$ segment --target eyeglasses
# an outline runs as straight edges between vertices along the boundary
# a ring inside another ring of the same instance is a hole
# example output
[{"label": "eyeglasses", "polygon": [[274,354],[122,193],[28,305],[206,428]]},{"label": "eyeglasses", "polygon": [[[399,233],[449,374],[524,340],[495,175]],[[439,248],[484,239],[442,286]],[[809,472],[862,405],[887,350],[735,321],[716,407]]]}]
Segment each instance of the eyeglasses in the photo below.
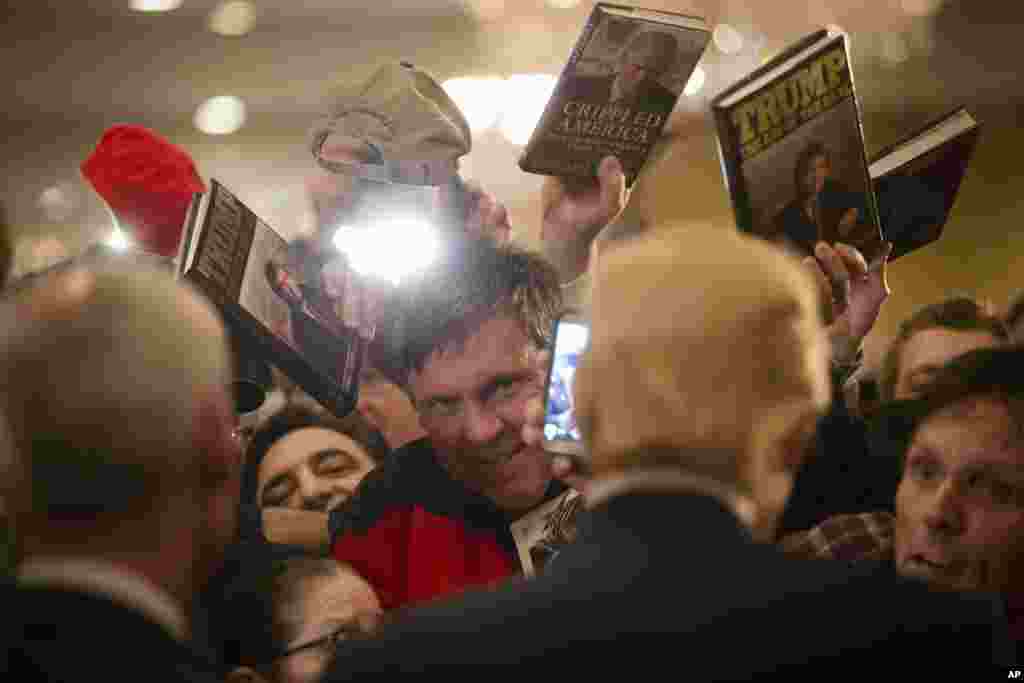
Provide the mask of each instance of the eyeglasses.
[{"label": "eyeglasses", "polygon": [[322,649],[326,650],[335,648],[338,643],[347,639],[351,636],[358,632],[358,627],[354,624],[346,624],[319,638],[302,643],[286,649],[278,653],[276,657],[277,659],[288,657],[303,651],[314,649]]},{"label": "eyeglasses", "polygon": [[359,620],[354,620],[340,626],[322,637],[293,646],[279,652],[274,658],[279,659],[291,656],[300,652],[312,649],[320,649],[327,652],[332,653],[340,643],[348,640],[363,639],[368,637],[367,629],[360,624]]}]

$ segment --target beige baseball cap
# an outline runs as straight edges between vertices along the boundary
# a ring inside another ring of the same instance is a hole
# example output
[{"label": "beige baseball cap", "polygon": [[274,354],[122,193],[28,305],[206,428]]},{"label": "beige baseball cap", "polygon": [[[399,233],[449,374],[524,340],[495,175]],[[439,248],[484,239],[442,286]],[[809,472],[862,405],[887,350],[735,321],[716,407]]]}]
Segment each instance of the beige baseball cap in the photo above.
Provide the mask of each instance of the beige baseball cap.
[{"label": "beige baseball cap", "polygon": [[327,114],[314,125],[310,133],[310,146],[314,157],[323,168],[338,173],[358,173],[361,167],[376,166],[378,178],[383,167],[385,176],[404,175],[413,170],[426,173],[457,169],[458,159],[470,151],[472,143],[470,128],[461,111],[431,75],[405,61],[381,65],[368,80],[342,85],[332,96]]}]

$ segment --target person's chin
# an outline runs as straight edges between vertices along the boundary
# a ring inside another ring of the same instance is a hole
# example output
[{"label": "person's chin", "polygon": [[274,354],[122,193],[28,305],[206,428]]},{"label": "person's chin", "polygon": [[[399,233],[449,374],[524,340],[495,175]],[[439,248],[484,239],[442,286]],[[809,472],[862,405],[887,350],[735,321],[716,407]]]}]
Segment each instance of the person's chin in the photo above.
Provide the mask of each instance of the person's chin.
[{"label": "person's chin", "polygon": [[491,495],[495,500],[513,505],[527,507],[540,502],[550,482],[550,473],[545,463],[545,454],[537,448],[524,448],[497,467]]}]

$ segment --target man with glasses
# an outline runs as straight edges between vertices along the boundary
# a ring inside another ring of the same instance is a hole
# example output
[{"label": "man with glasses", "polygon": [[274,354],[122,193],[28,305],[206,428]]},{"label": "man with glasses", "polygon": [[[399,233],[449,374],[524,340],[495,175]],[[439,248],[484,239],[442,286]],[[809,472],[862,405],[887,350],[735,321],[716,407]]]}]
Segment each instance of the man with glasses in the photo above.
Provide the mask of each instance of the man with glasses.
[{"label": "man with glasses", "polygon": [[548,458],[539,447],[525,445],[522,435],[528,402],[543,393],[544,369],[540,351],[549,346],[553,323],[563,304],[556,271],[541,258],[509,245],[497,245],[491,240],[471,240],[453,249],[445,261],[425,272],[405,290],[397,368],[428,436],[397,450],[391,460],[365,478],[353,499],[330,514],[331,550],[335,559],[352,564],[373,586],[387,610],[509,577],[519,571],[510,522],[565,489],[552,477]]},{"label": "man with glasses", "polygon": [[318,680],[339,647],[350,640],[363,638],[374,630],[381,616],[379,603],[371,587],[349,567],[328,558],[309,556],[294,550],[260,545],[244,548],[248,558],[242,569],[225,587],[212,610],[213,635],[222,652],[227,683],[308,683]]}]

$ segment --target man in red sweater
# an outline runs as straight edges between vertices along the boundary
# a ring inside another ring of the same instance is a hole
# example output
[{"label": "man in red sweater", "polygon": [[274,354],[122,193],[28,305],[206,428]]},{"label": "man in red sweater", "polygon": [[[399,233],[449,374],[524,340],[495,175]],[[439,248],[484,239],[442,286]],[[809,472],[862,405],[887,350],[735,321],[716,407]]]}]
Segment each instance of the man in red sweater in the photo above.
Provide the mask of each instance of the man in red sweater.
[{"label": "man in red sweater", "polygon": [[522,433],[528,403],[544,390],[543,350],[549,346],[553,323],[563,304],[556,270],[541,258],[513,246],[485,240],[468,240],[406,288],[396,366],[428,436],[404,446],[364,480],[353,499],[330,514],[331,555],[352,565],[374,586],[385,609],[400,607],[506,578],[520,572],[510,522],[566,489],[564,484],[552,478],[549,458],[538,446],[525,444]]}]

